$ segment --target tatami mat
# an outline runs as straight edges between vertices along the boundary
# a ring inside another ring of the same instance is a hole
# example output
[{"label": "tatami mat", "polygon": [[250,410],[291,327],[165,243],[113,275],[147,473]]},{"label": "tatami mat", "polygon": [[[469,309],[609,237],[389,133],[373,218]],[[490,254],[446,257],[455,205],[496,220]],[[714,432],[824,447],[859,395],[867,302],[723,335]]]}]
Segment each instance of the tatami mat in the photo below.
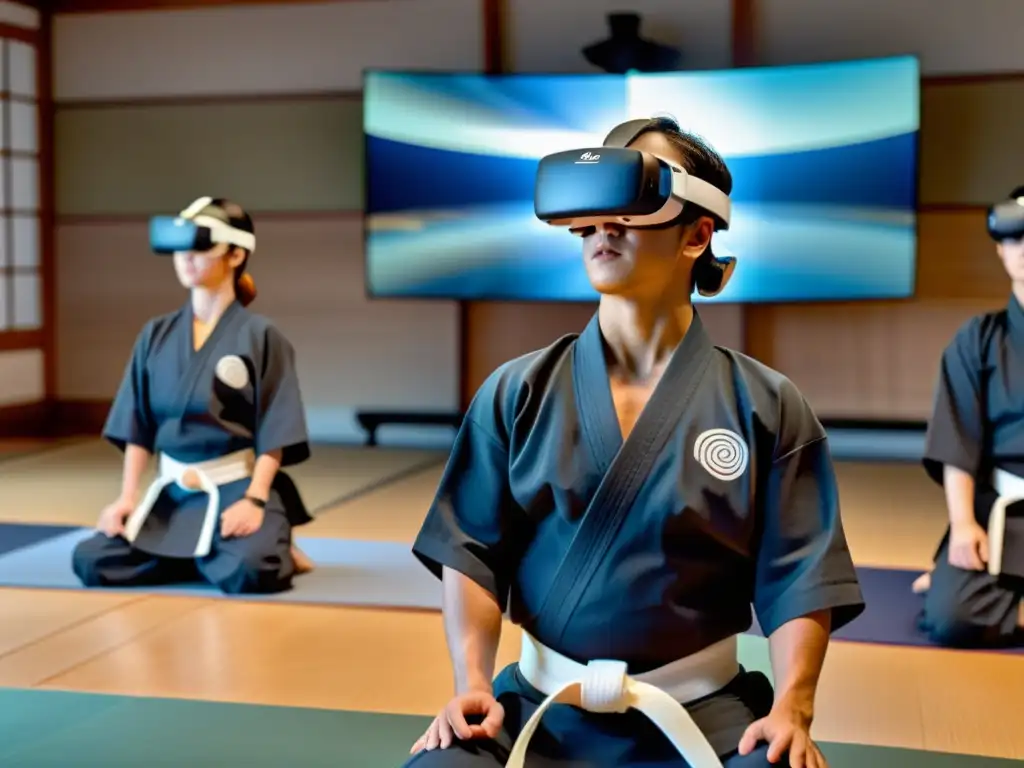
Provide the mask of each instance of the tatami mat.
[{"label": "tatami mat", "polygon": [[324,509],[314,521],[300,529],[303,536],[331,537],[411,543],[415,538],[433,499],[444,469],[443,462],[415,471],[411,471],[391,482],[382,484],[371,492]]},{"label": "tatami mat", "polygon": [[[106,588],[101,591],[117,591],[135,595],[152,594],[251,600],[263,602],[363,606],[405,609],[441,610],[441,593],[439,582],[431,576],[413,554],[409,545],[395,542],[326,538],[299,538],[296,542],[317,565],[313,571],[295,578],[292,589],[279,593],[236,596],[225,595],[205,582],[146,587]],[[96,535],[93,528],[61,528],[58,534],[0,555],[0,586],[45,589],[84,589],[71,568],[74,548],[83,540]],[[0,523],[0,542],[6,537],[13,525]],[[25,540],[31,542],[31,536],[22,536]]]},{"label": "tatami mat", "polygon": [[[102,508],[116,498],[120,490],[121,454],[111,446],[98,440],[90,440],[10,459],[0,464],[0,486],[3,490],[3,500],[0,506],[0,521],[48,523],[93,526]],[[442,462],[445,455],[436,451],[316,445],[311,460],[287,470],[296,482],[309,509],[319,511],[411,471]],[[145,480],[152,478],[152,467]]]},{"label": "tatami mat", "polygon": [[[151,698],[135,698],[55,692],[12,690],[0,692],[0,734],[8,736],[0,741],[0,758],[7,764],[28,768],[66,766],[69,754],[82,756],[75,764],[131,768],[143,765],[245,766],[275,768],[282,765],[357,768],[396,768],[407,759],[408,748],[429,723],[422,717],[279,707],[230,705]],[[1004,768],[1006,761],[845,744],[822,744],[822,749],[833,768]]]},{"label": "tatami mat", "polygon": [[[427,715],[439,709],[451,693],[451,677],[441,616],[436,613],[292,605],[267,606],[235,600],[207,601],[167,597],[134,601],[108,612],[83,618],[63,633],[48,635],[0,658],[0,685],[246,703]],[[1024,736],[1016,725],[1024,701],[1024,666],[998,656],[841,643],[832,645],[819,688],[815,736],[826,741],[1010,757],[1024,757]],[[499,667],[518,655],[519,633],[506,623],[499,651]],[[767,665],[763,639],[744,636],[742,656],[752,666]],[[163,622],[156,623],[159,610],[166,612]]]}]

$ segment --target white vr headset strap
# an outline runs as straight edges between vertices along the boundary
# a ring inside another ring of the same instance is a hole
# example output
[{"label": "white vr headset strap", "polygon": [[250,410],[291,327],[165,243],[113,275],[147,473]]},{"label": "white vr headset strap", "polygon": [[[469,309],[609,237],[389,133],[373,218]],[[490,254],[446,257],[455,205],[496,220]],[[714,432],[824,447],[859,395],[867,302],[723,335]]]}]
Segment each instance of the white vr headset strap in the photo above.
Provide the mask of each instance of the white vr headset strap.
[{"label": "white vr headset strap", "polygon": [[213,202],[213,197],[200,197],[191,204],[179,214],[180,218],[192,220],[202,209],[204,209]]},{"label": "white vr headset strap", "polygon": [[685,202],[690,202],[707,210],[721,218],[727,226],[730,222],[731,204],[730,197],[709,182],[691,175],[676,166],[672,167],[679,170],[673,172],[673,196]]},{"label": "white vr headset strap", "polygon": [[242,248],[252,253],[255,249],[256,242],[254,234],[234,228],[215,218],[206,216],[182,217],[188,218],[196,224],[208,228],[211,233],[211,240],[216,243],[224,243]]},{"label": "white vr headset strap", "polygon": [[230,226],[216,218],[197,215],[201,211],[212,203],[215,198],[204,196],[197,199],[185,209],[180,212],[179,217],[210,229],[212,241],[216,243],[224,243],[242,248],[252,253],[255,249],[255,235]]}]

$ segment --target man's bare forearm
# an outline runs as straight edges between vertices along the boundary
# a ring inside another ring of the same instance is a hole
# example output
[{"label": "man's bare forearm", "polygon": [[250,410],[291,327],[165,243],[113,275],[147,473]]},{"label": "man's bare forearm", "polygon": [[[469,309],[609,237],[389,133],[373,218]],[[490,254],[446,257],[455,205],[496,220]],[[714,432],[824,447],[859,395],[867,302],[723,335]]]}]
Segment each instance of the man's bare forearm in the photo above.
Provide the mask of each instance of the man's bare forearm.
[{"label": "man's bare forearm", "polygon": [[813,718],[814,700],[828,645],[832,614],[828,611],[820,611],[785,623],[770,636],[769,643],[772,668],[775,679],[776,703],[791,707],[809,720]]},{"label": "man's bare forearm", "polygon": [[975,522],[974,504],[975,484],[974,478],[968,473],[956,467],[945,465],[943,471],[944,489],[950,522],[954,526],[960,524]]},{"label": "man's bare forearm", "polygon": [[457,695],[473,690],[491,691],[502,622],[502,612],[491,594],[471,579],[445,566],[443,570],[443,611],[445,632],[453,667]]},{"label": "man's bare forearm", "polygon": [[139,445],[129,444],[125,447],[123,467],[121,499],[132,506],[138,502],[139,488],[142,475],[148,464],[151,455],[149,451]]},{"label": "man's bare forearm", "polygon": [[274,480],[280,468],[283,454],[282,450],[275,450],[259,456],[255,463],[252,476],[247,491],[247,495],[264,501],[268,500]]}]

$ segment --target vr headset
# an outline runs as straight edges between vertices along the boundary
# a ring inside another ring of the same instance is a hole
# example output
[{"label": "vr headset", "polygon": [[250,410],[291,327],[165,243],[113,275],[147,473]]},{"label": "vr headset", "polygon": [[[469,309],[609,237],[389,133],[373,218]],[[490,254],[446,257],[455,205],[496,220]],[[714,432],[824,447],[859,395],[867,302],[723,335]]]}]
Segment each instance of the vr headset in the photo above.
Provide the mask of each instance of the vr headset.
[{"label": "vr headset", "polygon": [[683,168],[655,155],[634,149],[604,147],[599,149],[573,150],[545,156],[540,160],[535,187],[535,213],[538,218],[554,226],[568,226],[572,231],[611,222],[631,228],[670,226],[682,213],[686,202],[699,206],[720,219],[719,228],[728,229],[731,210],[730,198],[710,183],[690,175]]},{"label": "vr headset", "polygon": [[1008,240],[1017,241],[1024,239],[1024,187],[1013,191],[1010,199],[997,203],[989,208],[987,220],[987,229],[991,238],[998,243]]},{"label": "vr headset", "polygon": [[177,216],[157,216],[150,219],[150,244],[152,251],[158,255],[168,255],[178,252],[205,252],[222,243],[242,248],[251,253],[255,250],[256,241],[253,233],[240,230],[214,217],[201,215],[201,211],[209,206],[214,200],[210,197],[203,197],[198,199]]},{"label": "vr headset", "polygon": [[[634,120],[620,125],[610,133],[604,147],[565,151],[545,156],[539,161],[535,189],[535,216],[553,226],[568,227],[573,233],[584,235],[589,228],[611,223],[632,228],[655,228],[672,226],[683,213],[688,203],[699,207],[714,217],[716,230],[728,229],[731,215],[731,202],[729,196],[708,182],[688,174],[684,168],[662,157],[627,147],[640,130],[650,124],[648,120]],[[694,265],[695,286],[701,295],[714,296],[723,290],[735,266],[735,257],[714,257],[709,246],[704,257]]]}]

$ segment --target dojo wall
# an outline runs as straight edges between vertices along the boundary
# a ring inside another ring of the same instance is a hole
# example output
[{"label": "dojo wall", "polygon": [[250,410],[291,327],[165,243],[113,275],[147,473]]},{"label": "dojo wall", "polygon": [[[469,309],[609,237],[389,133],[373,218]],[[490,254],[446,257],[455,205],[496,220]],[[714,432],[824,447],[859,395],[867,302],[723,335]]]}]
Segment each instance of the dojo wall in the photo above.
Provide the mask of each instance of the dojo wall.
[{"label": "dojo wall", "polygon": [[[360,78],[364,67],[481,70],[485,62],[484,5],[481,0],[357,0],[336,3],[235,5],[190,10],[56,14],[53,25],[57,212],[57,394],[85,410],[112,397],[134,334],[147,316],[176,307],[183,299],[168,265],[145,252],[145,217],[156,210],[172,211],[203,191],[236,197],[259,215],[260,249],[251,266],[262,293],[254,308],[273,316],[295,343],[313,429],[320,438],[354,437],[353,410],[362,407],[445,409],[458,407],[460,378],[458,310],[449,302],[368,301],[363,297]],[[982,205],[1012,188],[1023,157],[1014,135],[1024,103],[1024,79],[926,82],[924,93],[918,298],[910,302],[762,307],[714,306],[704,311],[716,340],[748,351],[791,375],[825,416],[916,420],[927,415],[937,355],[956,326],[972,313],[1002,303],[1007,289],[982,230]],[[1024,26],[1024,7],[1013,0],[986,0],[986,19],[960,0],[755,0],[751,2],[652,0],[624,4],[606,0],[508,0],[502,24],[506,67],[518,71],[589,71],[577,50],[607,33],[603,14],[627,4],[645,16],[645,33],[684,49],[688,68],[726,67],[733,61],[734,13],[743,13],[755,59],[769,64],[905,53],[920,54],[925,75],[958,76],[1024,70],[1024,55],[1013,35]],[[468,307],[467,378],[471,390],[500,362],[583,325],[592,307],[477,303]]]}]

